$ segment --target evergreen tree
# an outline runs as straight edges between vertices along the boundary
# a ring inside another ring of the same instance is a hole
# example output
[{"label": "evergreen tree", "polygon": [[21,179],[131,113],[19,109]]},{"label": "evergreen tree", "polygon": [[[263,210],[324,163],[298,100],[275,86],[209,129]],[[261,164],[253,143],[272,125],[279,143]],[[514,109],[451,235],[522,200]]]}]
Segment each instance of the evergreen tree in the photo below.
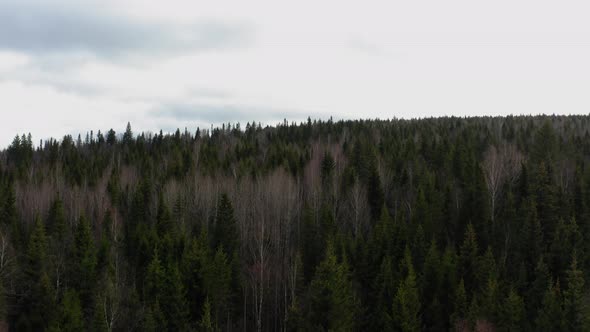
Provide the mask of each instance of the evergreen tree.
[{"label": "evergreen tree", "polygon": [[486,285],[488,280],[493,279],[498,279],[498,274],[497,269],[494,257],[492,251],[491,247],[488,248],[483,256],[479,257],[477,264],[476,271],[476,279],[478,285]]},{"label": "evergreen tree", "polygon": [[153,255],[153,257],[147,269],[145,287],[145,297],[149,305],[148,310],[148,315],[144,323],[144,329],[159,331],[167,329],[168,323],[160,307],[160,300],[166,290],[165,286],[166,272],[163,268],[158,254],[158,250],[156,249]]},{"label": "evergreen tree", "polygon": [[214,327],[211,316],[211,306],[208,298],[207,298],[204,304],[203,308],[202,317],[199,323],[199,331],[204,332],[214,332],[218,330]]},{"label": "evergreen tree", "polygon": [[316,330],[353,331],[355,326],[355,315],[356,303],[348,270],[349,268],[346,262],[339,263],[337,260],[334,245],[330,240],[327,247],[326,256],[317,269],[310,286],[310,306],[307,320],[311,327]]},{"label": "evergreen tree", "polygon": [[76,332],[84,330],[84,317],[82,311],[80,300],[76,291],[74,290],[68,290],[64,295],[61,306],[61,311],[59,327],[59,331],[70,332]]},{"label": "evergreen tree", "polygon": [[58,242],[61,242],[65,240],[66,226],[65,212],[62,200],[58,198],[53,203],[50,209],[48,219],[48,223],[51,235],[55,237]]},{"label": "evergreen tree", "polygon": [[394,302],[393,309],[394,326],[401,331],[410,332],[421,331],[422,327],[421,318],[421,306],[414,269],[411,256],[409,250],[406,250],[404,261],[405,268],[407,271],[405,279],[400,284],[397,291]]},{"label": "evergreen tree", "polygon": [[185,296],[185,292],[178,267],[170,262],[165,271],[163,283],[163,287],[160,304],[165,318],[167,322],[167,330],[172,331],[184,331],[188,329],[188,306]]},{"label": "evergreen tree", "polygon": [[218,326],[221,326],[220,322],[225,318],[227,313],[230,309],[231,297],[231,279],[232,273],[230,263],[222,247],[219,247],[212,260],[205,268],[204,275],[204,284],[206,292],[211,302],[213,317]]},{"label": "evergreen tree", "polygon": [[302,227],[300,245],[303,261],[304,277],[306,282],[310,281],[313,277],[316,267],[319,263],[321,258],[323,245],[321,235],[317,224],[314,217],[314,213],[313,209],[306,205],[303,209],[302,214]]},{"label": "evergreen tree", "polygon": [[578,267],[576,254],[574,251],[574,255],[570,269],[566,272],[567,278],[567,287],[564,293],[564,305],[565,323],[568,330],[573,331],[587,331],[590,327],[590,313],[584,299],[584,281],[583,272]]},{"label": "evergreen tree", "polygon": [[466,289],[469,290],[473,290],[476,283],[476,279],[475,275],[477,266],[478,256],[478,245],[476,235],[473,227],[470,223],[467,227],[463,243],[461,246],[459,261],[460,259],[460,274],[464,280]]},{"label": "evergreen tree", "polygon": [[566,330],[565,319],[562,303],[562,295],[558,281],[554,286],[550,284],[543,297],[543,301],[536,318],[535,323],[537,331],[557,332]]},{"label": "evergreen tree", "polygon": [[209,263],[208,258],[209,254],[207,242],[207,236],[205,232],[202,232],[199,239],[195,238],[192,239],[185,249],[181,264],[181,270],[184,281],[184,288],[186,289],[190,316],[193,321],[197,321],[200,316],[205,298],[204,279],[204,274],[205,268]]},{"label": "evergreen tree", "polygon": [[468,316],[469,310],[469,304],[465,287],[463,278],[460,283],[456,290],[454,297],[454,311],[451,318],[453,325],[460,324],[465,321]]},{"label": "evergreen tree", "polygon": [[26,254],[24,296],[22,303],[21,317],[26,323],[27,329],[36,330],[40,330],[48,328],[54,319],[55,295],[47,273],[47,238],[45,232],[45,227],[40,218],[37,216],[33,231],[30,237]]},{"label": "evergreen tree", "polygon": [[123,144],[127,145],[131,143],[133,139],[133,134],[130,123],[128,121],[125,132],[123,136]]},{"label": "evergreen tree", "polygon": [[223,247],[226,257],[232,257],[236,249],[237,251],[237,241],[238,235],[236,227],[236,220],[235,220],[233,207],[227,194],[221,194],[218,201],[215,222],[213,238],[214,239],[213,246],[214,248]]},{"label": "evergreen tree", "polygon": [[533,317],[539,309],[543,301],[547,287],[551,282],[551,277],[547,266],[544,261],[543,257],[540,257],[534,272],[534,279],[528,291],[526,299],[527,309],[529,317]]},{"label": "evergreen tree", "polygon": [[78,223],[74,239],[74,247],[72,253],[72,277],[73,275],[72,284],[79,292],[79,296],[83,310],[87,314],[93,309],[92,300],[97,281],[96,274],[97,260],[93,237],[90,224],[85,217],[81,216]]},{"label": "evergreen tree", "polygon": [[525,314],[525,307],[523,299],[512,289],[511,289],[508,295],[505,299],[501,308],[500,309],[499,330],[506,331],[521,331],[525,330],[525,321],[526,323]]},{"label": "evergreen tree", "polygon": [[369,325],[374,324],[371,329],[378,330],[384,330],[386,327],[391,325],[391,319],[390,310],[397,291],[394,285],[398,284],[398,280],[396,280],[392,259],[390,256],[385,256],[382,261],[379,273],[375,279],[376,297],[373,304],[372,302],[368,303],[374,305],[374,315]]}]

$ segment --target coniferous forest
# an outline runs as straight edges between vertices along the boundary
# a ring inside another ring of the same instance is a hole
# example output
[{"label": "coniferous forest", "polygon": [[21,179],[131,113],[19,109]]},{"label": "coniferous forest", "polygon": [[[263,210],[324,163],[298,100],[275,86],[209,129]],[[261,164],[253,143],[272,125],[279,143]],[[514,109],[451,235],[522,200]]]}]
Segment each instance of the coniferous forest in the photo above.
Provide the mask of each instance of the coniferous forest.
[{"label": "coniferous forest", "polygon": [[0,329],[12,331],[518,331],[590,331],[590,116],[510,116],[506,117],[436,118],[415,120],[313,121],[264,127],[257,123],[228,124],[209,130],[185,129],[170,133],[134,132],[130,124],[125,132],[99,131],[35,142],[30,134],[19,135],[0,154]]}]

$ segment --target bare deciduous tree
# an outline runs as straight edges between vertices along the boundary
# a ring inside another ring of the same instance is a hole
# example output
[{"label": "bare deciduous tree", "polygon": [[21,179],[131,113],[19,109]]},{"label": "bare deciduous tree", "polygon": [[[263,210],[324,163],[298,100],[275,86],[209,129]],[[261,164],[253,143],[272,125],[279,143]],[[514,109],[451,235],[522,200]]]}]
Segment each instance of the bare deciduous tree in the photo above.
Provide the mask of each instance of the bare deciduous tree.
[{"label": "bare deciduous tree", "polygon": [[494,146],[490,146],[484,155],[482,166],[486,184],[489,192],[491,209],[491,216],[492,222],[494,224],[497,201],[504,186],[507,182],[514,183],[518,178],[523,156],[513,144],[504,144],[498,147]]}]

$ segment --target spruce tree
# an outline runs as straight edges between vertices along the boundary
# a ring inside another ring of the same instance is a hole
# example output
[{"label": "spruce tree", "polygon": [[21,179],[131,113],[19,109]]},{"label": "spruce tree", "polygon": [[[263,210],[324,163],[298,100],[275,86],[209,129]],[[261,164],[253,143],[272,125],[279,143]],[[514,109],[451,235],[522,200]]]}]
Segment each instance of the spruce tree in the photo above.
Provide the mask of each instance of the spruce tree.
[{"label": "spruce tree", "polygon": [[236,221],[234,215],[234,210],[228,195],[224,193],[220,195],[217,206],[213,237],[213,247],[215,248],[222,247],[227,257],[233,257],[234,251],[238,249],[237,244],[238,232],[237,234]]},{"label": "spruce tree", "polygon": [[211,315],[211,306],[209,300],[209,298],[206,298],[202,311],[201,319],[199,323],[199,331],[202,332],[214,332],[218,330],[214,327],[214,325]]},{"label": "spruce tree", "polygon": [[310,306],[307,315],[308,322],[313,329],[343,331],[353,331],[355,326],[355,313],[356,307],[355,298],[349,273],[349,268],[347,262],[338,263],[333,242],[329,241],[327,248],[325,257],[318,267],[310,286]]},{"label": "spruce tree", "polygon": [[96,269],[97,263],[96,252],[90,224],[83,215],[81,216],[78,223],[74,239],[74,246],[72,254],[72,277],[73,275],[72,284],[78,291],[83,311],[87,314],[91,311],[93,307],[91,303],[97,281],[96,274]]},{"label": "spruce tree", "polygon": [[505,331],[509,331],[513,332],[525,330],[525,324],[526,320],[525,311],[525,305],[523,299],[512,288],[508,295],[505,299],[499,311],[499,330]]},{"label": "spruce tree", "polygon": [[220,245],[214,256],[203,272],[204,278],[204,285],[207,295],[211,302],[213,318],[216,323],[221,327],[220,321],[221,323],[230,309],[231,297],[231,284],[232,272],[230,262],[223,249]]},{"label": "spruce tree", "polygon": [[410,252],[407,248],[404,260],[404,264],[406,272],[406,276],[404,280],[402,280],[398,288],[394,301],[393,310],[394,326],[401,331],[406,332],[414,332],[421,331],[422,327],[421,316],[421,307],[417,284],[416,277]]},{"label": "spruce tree", "polygon": [[468,316],[469,310],[469,304],[463,278],[459,284],[459,285],[456,289],[454,296],[454,301],[453,305],[454,309],[453,313],[451,317],[451,322],[453,326],[457,326],[459,324],[463,324],[466,320]]},{"label": "spruce tree", "polygon": [[478,245],[475,231],[472,225],[468,224],[465,234],[464,240],[460,250],[460,275],[464,279],[466,290],[473,290],[476,283],[476,273],[478,257]]},{"label": "spruce tree", "polygon": [[61,306],[61,310],[59,327],[60,331],[69,332],[76,332],[84,330],[84,318],[81,305],[79,296],[75,290],[68,290],[64,295]]},{"label": "spruce tree", "polygon": [[559,284],[559,281],[553,285],[551,283],[544,294],[542,303],[535,319],[535,326],[537,331],[557,332],[566,330],[565,317],[563,308],[562,295]]},{"label": "spruce tree", "polygon": [[583,272],[578,267],[576,254],[574,251],[574,255],[570,269],[566,271],[567,279],[567,287],[564,293],[564,310],[566,326],[569,331],[587,331],[590,327],[590,312],[584,298],[584,279]]}]

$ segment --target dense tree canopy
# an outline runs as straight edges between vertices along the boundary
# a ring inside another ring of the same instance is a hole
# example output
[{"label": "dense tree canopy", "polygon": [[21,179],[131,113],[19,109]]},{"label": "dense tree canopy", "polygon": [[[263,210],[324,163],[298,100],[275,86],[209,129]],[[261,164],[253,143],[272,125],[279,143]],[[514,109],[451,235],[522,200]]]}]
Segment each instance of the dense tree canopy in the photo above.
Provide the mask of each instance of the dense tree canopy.
[{"label": "dense tree canopy", "polygon": [[8,148],[0,152],[0,331],[6,326],[12,331],[128,331],[224,331],[247,330],[270,331],[586,331],[590,330],[590,145],[590,116],[511,116],[409,120],[309,121],[299,124],[286,122],[267,128],[257,123],[229,124],[209,130],[136,133],[128,123],[125,132],[107,131],[47,140],[34,147],[31,134],[17,135]]}]

